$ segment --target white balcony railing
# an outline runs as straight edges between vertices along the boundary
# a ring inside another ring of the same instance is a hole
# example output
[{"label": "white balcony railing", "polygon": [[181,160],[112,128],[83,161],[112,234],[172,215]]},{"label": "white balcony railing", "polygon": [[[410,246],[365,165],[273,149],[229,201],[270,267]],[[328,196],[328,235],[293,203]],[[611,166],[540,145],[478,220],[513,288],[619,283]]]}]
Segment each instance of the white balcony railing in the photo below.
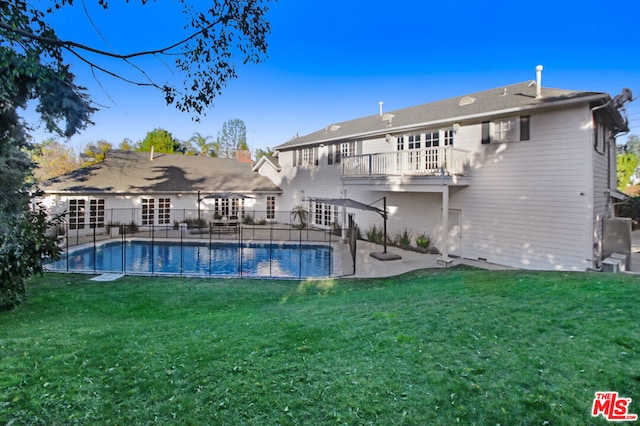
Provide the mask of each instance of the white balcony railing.
[{"label": "white balcony railing", "polygon": [[458,176],[468,174],[469,155],[467,151],[448,146],[414,150],[384,153],[366,154],[342,158],[342,177],[387,176]]}]

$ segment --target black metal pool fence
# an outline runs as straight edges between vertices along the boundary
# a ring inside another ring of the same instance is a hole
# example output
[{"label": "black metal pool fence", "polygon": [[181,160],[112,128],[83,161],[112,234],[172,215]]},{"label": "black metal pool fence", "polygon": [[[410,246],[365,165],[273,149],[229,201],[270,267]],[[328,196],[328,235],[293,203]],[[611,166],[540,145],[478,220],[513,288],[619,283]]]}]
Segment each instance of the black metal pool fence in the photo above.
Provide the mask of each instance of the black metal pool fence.
[{"label": "black metal pool fence", "polygon": [[[239,217],[217,215],[212,211],[179,210],[171,212],[171,217],[162,221],[171,223],[158,224],[157,218],[143,218],[141,209],[108,209],[99,218],[91,215],[84,220],[65,214],[63,223],[57,229],[60,245],[63,250],[62,261],[57,263],[56,271],[100,273],[104,272],[138,274],[142,272],[127,269],[126,263],[122,261],[122,271],[103,271],[97,263],[97,252],[100,245],[107,243],[120,243],[124,247],[129,241],[140,240],[149,241],[152,253],[155,244],[171,242],[180,248],[180,263],[184,257],[183,249],[191,243],[208,243],[210,248],[219,242],[237,243],[241,249],[251,244],[259,244],[277,247],[285,244],[289,247],[316,245],[331,248],[330,260],[326,266],[326,277],[338,277],[355,275],[356,269],[356,254],[357,232],[353,217],[349,215],[347,222],[351,227],[343,227],[333,221],[329,226],[310,222],[309,218],[293,218],[289,212],[271,212],[270,219],[261,219],[267,217],[266,212],[251,212]],[[93,265],[87,265],[82,269],[71,268],[69,262],[69,254],[80,248],[93,250]],[[236,276],[249,276],[259,278],[282,278],[271,267],[263,269],[270,271],[259,275],[243,273],[243,250],[238,250],[238,266]],[[215,264],[208,274],[196,274],[182,270],[181,263],[171,275],[215,275]],[[168,274],[155,271],[153,266],[143,274],[162,275]],[[300,267],[296,278],[304,278],[302,272],[304,268]],[[272,250],[269,250],[269,264],[273,263]]]}]

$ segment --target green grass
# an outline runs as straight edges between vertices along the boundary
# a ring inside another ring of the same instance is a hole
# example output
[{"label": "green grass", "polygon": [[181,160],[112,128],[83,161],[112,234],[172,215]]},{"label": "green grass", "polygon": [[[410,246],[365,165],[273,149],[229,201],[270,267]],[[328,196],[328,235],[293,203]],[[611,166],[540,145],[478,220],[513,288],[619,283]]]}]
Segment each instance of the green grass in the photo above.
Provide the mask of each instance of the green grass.
[{"label": "green grass", "polygon": [[91,282],[87,276],[49,274],[30,282],[30,297],[25,305],[11,312],[0,312],[0,424],[254,424],[258,425],[299,424],[393,425],[460,424],[517,425],[608,424],[602,417],[592,419],[590,411],[595,391],[611,390],[633,399],[629,412],[640,413],[640,280],[634,276],[573,273],[499,272],[464,270],[419,271],[389,279],[305,281],[220,280],[128,277],[109,283]]}]

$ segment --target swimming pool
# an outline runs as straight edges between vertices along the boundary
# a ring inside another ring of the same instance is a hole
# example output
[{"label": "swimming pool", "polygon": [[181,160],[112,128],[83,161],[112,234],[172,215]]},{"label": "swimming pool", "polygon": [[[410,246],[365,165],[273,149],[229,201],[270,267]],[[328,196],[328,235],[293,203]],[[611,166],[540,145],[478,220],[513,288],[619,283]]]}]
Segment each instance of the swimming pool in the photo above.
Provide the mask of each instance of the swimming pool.
[{"label": "swimming pool", "polygon": [[220,242],[210,243],[190,242],[144,241],[133,240],[124,242],[117,241],[78,249],[62,255],[61,259],[49,265],[47,270],[58,271],[101,272],[143,274],[171,274],[226,276],[282,277],[319,277],[332,275],[332,250],[331,246],[287,243],[281,244],[272,244]]}]

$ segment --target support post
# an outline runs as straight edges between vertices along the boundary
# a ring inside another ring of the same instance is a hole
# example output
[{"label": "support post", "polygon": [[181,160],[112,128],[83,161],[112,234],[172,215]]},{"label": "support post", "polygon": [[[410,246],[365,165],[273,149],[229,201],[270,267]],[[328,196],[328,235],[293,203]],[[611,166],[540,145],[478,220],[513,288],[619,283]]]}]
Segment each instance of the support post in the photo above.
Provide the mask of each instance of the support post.
[{"label": "support post", "polygon": [[439,264],[447,266],[454,260],[448,257],[449,243],[449,222],[448,218],[449,206],[449,185],[444,185],[442,193],[442,228],[441,232],[442,250],[441,248],[442,256],[436,260]]}]

